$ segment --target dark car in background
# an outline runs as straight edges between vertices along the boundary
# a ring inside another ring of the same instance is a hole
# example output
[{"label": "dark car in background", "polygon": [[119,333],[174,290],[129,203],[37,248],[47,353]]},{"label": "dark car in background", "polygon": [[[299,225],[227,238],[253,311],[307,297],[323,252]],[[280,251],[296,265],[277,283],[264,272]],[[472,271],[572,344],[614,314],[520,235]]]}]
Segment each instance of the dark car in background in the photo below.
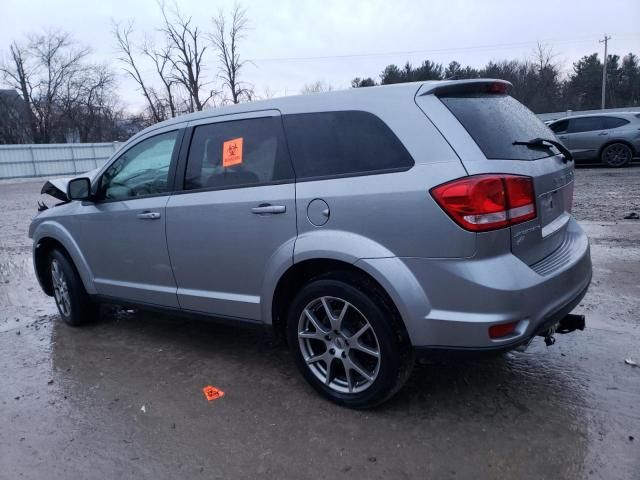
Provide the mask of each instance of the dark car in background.
[{"label": "dark car in background", "polygon": [[634,157],[640,156],[640,113],[634,112],[620,112],[613,114],[594,114],[574,116],[557,120],[548,124],[549,127],[571,152],[576,161],[599,161],[611,167],[621,167],[629,165]]}]

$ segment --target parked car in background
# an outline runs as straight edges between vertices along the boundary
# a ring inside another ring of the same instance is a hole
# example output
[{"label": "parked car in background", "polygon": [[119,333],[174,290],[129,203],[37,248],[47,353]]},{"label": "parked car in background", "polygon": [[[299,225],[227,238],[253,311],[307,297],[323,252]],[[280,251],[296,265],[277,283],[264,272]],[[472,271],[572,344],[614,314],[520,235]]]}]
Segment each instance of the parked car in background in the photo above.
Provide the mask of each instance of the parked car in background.
[{"label": "parked car in background", "polygon": [[634,157],[640,155],[640,113],[632,112],[621,112],[613,114],[601,114],[577,115],[553,121],[548,126],[570,151],[577,161],[599,161],[611,167],[621,167],[629,165]]},{"label": "parked car in background", "polygon": [[37,276],[44,291],[55,298],[63,321],[78,326],[95,318],[97,303],[107,301],[201,314],[235,321],[265,324],[287,339],[298,369],[315,389],[338,404],[365,408],[383,402],[401,387],[412,368],[414,351],[500,352],[526,346],[538,334],[552,344],[552,335],[584,327],[584,317],[568,314],[584,296],[592,276],[588,238],[571,215],[574,165],[569,152],[534,114],[507,93],[510,84],[499,79],[409,83],[255,102],[194,113],[152,126],[129,140],[99,172],[71,180],[47,182],[44,189],[64,202],[37,214],[30,227]]}]

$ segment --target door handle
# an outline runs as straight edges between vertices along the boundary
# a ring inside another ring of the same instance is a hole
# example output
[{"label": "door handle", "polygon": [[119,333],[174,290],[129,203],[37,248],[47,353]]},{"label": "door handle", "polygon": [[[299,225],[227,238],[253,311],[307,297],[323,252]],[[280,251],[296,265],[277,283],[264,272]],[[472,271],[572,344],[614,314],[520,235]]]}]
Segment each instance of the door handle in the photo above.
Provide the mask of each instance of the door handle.
[{"label": "door handle", "polygon": [[601,132],[597,134],[600,136],[605,136],[609,134],[606,132]]},{"label": "door handle", "polygon": [[567,138],[567,136],[565,135],[559,135],[558,138],[563,140]]},{"label": "door handle", "polygon": [[159,219],[161,215],[160,214],[159,212],[143,212],[136,215],[140,219],[145,219],[152,220]]},{"label": "door handle", "polygon": [[256,207],[254,207],[250,210],[254,214],[280,214],[286,212],[286,206],[282,205],[277,205],[263,204]]}]

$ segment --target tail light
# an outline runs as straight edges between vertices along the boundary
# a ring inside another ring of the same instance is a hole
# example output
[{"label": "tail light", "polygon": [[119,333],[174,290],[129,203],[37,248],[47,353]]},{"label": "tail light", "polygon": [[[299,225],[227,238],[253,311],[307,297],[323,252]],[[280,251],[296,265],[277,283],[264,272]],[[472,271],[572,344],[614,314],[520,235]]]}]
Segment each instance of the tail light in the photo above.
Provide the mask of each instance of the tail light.
[{"label": "tail light", "polygon": [[498,229],[524,222],[536,218],[535,198],[532,178],[525,176],[498,174],[489,174],[466,177],[434,187],[430,192],[436,201],[451,218],[462,227],[471,231],[480,232]]}]

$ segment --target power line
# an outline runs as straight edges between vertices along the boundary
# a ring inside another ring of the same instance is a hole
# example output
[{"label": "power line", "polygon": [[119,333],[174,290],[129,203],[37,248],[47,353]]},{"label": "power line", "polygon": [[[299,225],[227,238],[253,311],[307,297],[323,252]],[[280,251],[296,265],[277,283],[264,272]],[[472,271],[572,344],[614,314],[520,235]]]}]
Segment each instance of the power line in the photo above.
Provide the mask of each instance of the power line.
[{"label": "power line", "polygon": [[[485,50],[531,46],[535,46],[538,42],[555,44],[578,43],[589,43],[593,42],[593,37],[587,37],[578,39],[566,39],[554,40],[550,39],[537,41],[516,42],[497,44],[491,44],[460,47],[428,49],[385,52],[376,52],[345,54],[296,57],[277,57],[253,58],[253,62],[292,62],[303,61],[326,60],[333,60],[357,58],[382,57],[388,56],[442,53],[453,53],[457,52]],[[640,36],[640,34],[631,33],[633,34],[623,34],[617,35],[622,37],[631,36]]]}]

